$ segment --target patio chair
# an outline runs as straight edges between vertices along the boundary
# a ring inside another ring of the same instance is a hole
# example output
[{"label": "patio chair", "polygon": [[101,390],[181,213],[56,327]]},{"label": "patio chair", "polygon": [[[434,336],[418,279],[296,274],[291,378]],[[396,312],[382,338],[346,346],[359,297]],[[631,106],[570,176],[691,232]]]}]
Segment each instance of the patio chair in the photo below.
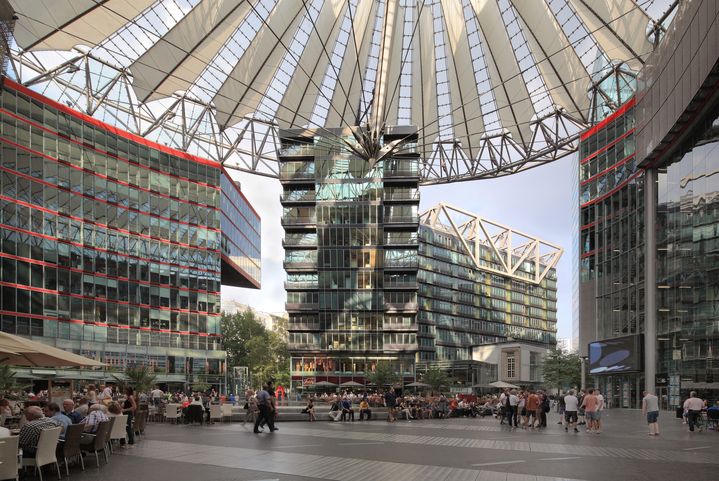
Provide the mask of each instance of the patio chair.
[{"label": "patio chair", "polygon": [[225,418],[229,418],[230,423],[231,422],[233,413],[232,408],[233,408],[232,404],[223,404],[219,407],[221,407],[222,421],[224,422]]},{"label": "patio chair", "polygon": [[216,420],[222,420],[223,414],[221,406],[218,404],[211,404],[210,407],[210,421],[213,422]]},{"label": "patio chair", "polygon": [[175,424],[178,422],[180,415],[180,405],[178,404],[171,403],[166,405],[165,410],[165,420],[173,420]]},{"label": "patio chair", "polygon": [[91,444],[81,445],[81,450],[87,452],[94,452],[96,459],[98,469],[100,465],[98,452],[102,451],[104,455],[106,463],[109,463],[108,448],[109,436],[112,426],[114,423],[114,418],[107,421],[103,421],[99,423]]},{"label": "patio chair", "polygon": [[117,440],[118,441],[127,440],[127,433],[126,429],[128,416],[126,415],[118,415],[114,417],[114,423],[110,432],[109,440],[110,442],[110,452],[113,452],[112,446],[112,442]]},{"label": "patio chair", "polygon": [[49,464],[55,464],[59,480],[61,477],[61,473],[56,454],[57,446],[60,435],[62,431],[62,427],[47,429],[42,430],[38,442],[35,458],[22,458],[22,466],[34,466],[39,473],[40,481],[42,481],[42,467]]},{"label": "patio chair", "polygon": [[61,448],[60,453],[63,458],[66,472],[66,474],[69,478],[69,469],[68,465],[70,460],[74,458],[79,459],[83,470],[85,469],[82,454],[80,447],[81,440],[85,424],[71,424],[66,429],[64,441]]},{"label": "patio chair", "polygon": [[0,479],[14,479],[18,481],[18,450],[19,436],[10,436],[12,437],[0,438]]}]

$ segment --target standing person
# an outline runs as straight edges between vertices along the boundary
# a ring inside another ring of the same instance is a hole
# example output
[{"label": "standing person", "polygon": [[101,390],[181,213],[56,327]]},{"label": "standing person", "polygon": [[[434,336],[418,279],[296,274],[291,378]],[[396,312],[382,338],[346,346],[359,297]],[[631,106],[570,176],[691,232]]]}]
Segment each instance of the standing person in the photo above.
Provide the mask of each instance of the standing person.
[{"label": "standing person", "polygon": [[[516,428],[518,425],[518,409],[519,399],[517,395],[515,390],[511,390],[509,394],[508,399],[508,405],[509,407],[507,415],[509,422],[510,427]],[[514,422],[514,424],[511,423]]]},{"label": "standing person", "polygon": [[263,432],[258,428],[263,420],[270,427],[270,433],[275,432],[274,421],[274,414],[272,411],[271,397],[268,391],[268,386],[266,383],[261,390],[256,395],[259,414],[256,419],[253,432],[258,433]]},{"label": "standing person", "polygon": [[94,384],[88,384],[87,388],[87,392],[86,396],[88,400],[88,404],[90,405],[94,404],[98,402],[97,392],[96,388]]},{"label": "standing person", "polygon": [[649,429],[648,435],[653,436],[659,435],[659,427],[658,423],[659,411],[658,397],[652,393],[644,391],[643,395],[642,406],[642,413],[646,416]]},{"label": "standing person", "polygon": [[540,402],[538,395],[534,391],[530,391],[526,404],[527,416],[529,420],[529,427],[532,428],[538,427],[539,423],[538,415],[538,411]]},{"label": "standing person", "polygon": [[601,421],[602,415],[605,405],[605,400],[599,389],[595,389],[595,394],[597,398],[598,402],[598,407],[595,416],[596,417],[595,421],[595,425],[598,433],[602,433]]},{"label": "standing person", "polygon": [[558,414],[560,415],[560,419],[557,424],[563,424],[564,422],[564,415],[566,408],[565,402],[564,399],[565,395],[562,391],[558,395],[558,400],[557,404]]},{"label": "standing person", "polygon": [[539,428],[547,428],[547,414],[550,410],[550,401],[547,393],[543,391],[539,393],[539,406],[538,410],[539,418]]},{"label": "standing person", "polygon": [[585,391],[583,389],[578,392],[577,396],[579,408],[578,406],[578,425],[586,425],[586,421],[585,412],[584,408],[582,406],[585,395]]},{"label": "standing person", "polygon": [[499,400],[500,420],[500,424],[504,424],[509,412],[509,390],[505,389],[500,395]]},{"label": "standing person", "polygon": [[151,391],[151,397],[153,404],[155,407],[159,407],[161,403],[161,399],[165,396],[162,390],[157,385],[153,387],[155,388]]},{"label": "standing person", "polygon": [[385,405],[388,413],[387,422],[396,422],[395,412],[396,402],[396,398],[395,393],[393,388],[389,388],[391,389],[385,393],[384,398]]},{"label": "standing person", "polygon": [[122,412],[127,415],[127,420],[126,429],[128,442],[128,446],[131,447],[134,445],[134,432],[133,421],[135,413],[137,409],[137,405],[134,394],[134,389],[131,387],[127,387],[125,391],[126,398],[122,407]]},{"label": "standing person", "polygon": [[689,425],[689,429],[692,433],[697,422],[698,416],[700,416],[702,411],[704,407],[704,402],[702,399],[698,398],[695,391],[690,391],[690,397],[683,403],[683,408],[687,416],[687,421]]},{"label": "standing person", "polygon": [[590,388],[587,393],[584,397],[580,406],[580,409],[584,409],[585,415],[587,422],[587,433],[596,433],[597,429],[595,422],[596,418],[595,414],[596,414],[598,407],[598,399],[594,393],[594,389]]},{"label": "standing person", "polygon": [[574,394],[574,390],[570,390],[564,398],[565,410],[565,432],[568,432],[568,428],[571,426],[576,434],[580,431],[577,428],[578,414],[577,416],[579,402],[577,398]]}]

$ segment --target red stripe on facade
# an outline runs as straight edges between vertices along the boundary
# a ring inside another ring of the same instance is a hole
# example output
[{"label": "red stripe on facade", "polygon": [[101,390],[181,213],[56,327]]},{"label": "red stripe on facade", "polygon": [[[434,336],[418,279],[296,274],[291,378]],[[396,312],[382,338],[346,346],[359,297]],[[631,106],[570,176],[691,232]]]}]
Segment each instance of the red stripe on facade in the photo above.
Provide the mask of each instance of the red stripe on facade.
[{"label": "red stripe on facade", "polygon": [[254,277],[249,275],[245,270],[241,268],[228,257],[222,253],[221,259],[242,275],[253,284],[256,288],[260,289],[261,287],[260,283],[255,281]]},{"label": "red stripe on facade", "polygon": [[68,114],[83,121],[105,130],[116,135],[150,148],[164,152],[168,154],[201,164],[217,168],[222,165],[218,162],[192,155],[146,139],[138,135],[127,132],[103,122],[90,116],[77,111],[50,99],[37,92],[30,89],[7,78],[4,78],[3,83],[4,86],[28,96],[64,113]]},{"label": "red stripe on facade", "polygon": [[168,333],[180,335],[198,335],[204,337],[212,337],[221,338],[221,334],[203,333],[193,333],[189,331],[174,331],[167,329],[145,328],[141,328],[137,326],[121,325],[110,323],[87,321],[76,319],[68,319],[50,316],[26,313],[22,313],[15,311],[10,311],[0,310],[0,315],[8,315],[16,317],[44,320],[52,320],[62,322],[77,324],[94,325],[104,327],[109,327],[130,330],[146,330],[152,332]]},{"label": "red stripe on facade", "polygon": [[[105,200],[101,199],[78,192],[76,192],[69,188],[65,188],[48,182],[28,174],[24,174],[5,167],[0,166],[0,171],[4,171],[16,176],[24,178],[33,182],[39,183],[47,187],[62,191],[94,201],[98,202],[142,215],[163,220],[204,230],[215,232],[220,232],[220,229],[217,229],[181,221],[155,214],[145,212]],[[6,141],[0,136],[0,141]]]},{"label": "red stripe on facade", "polygon": [[599,173],[598,173],[584,181],[580,183],[580,186],[583,186],[593,181],[606,174],[613,169],[626,163],[631,159],[635,157],[636,153],[633,153],[628,156]]},{"label": "red stripe on facade", "polygon": [[106,249],[92,246],[87,246],[81,243],[58,238],[9,225],[0,223],[0,228],[7,229],[29,235],[67,244],[84,249],[89,249],[95,251],[102,252],[121,257],[129,258],[145,262],[155,263],[157,264],[180,268],[185,268],[191,271],[219,274],[218,270],[199,268],[186,265],[156,260],[120,253],[116,251],[110,251]]},{"label": "red stripe on facade", "polygon": [[29,258],[0,252],[0,258],[8,258],[18,261],[27,262],[31,264],[66,270],[71,272],[100,277],[111,280],[127,282],[131,282],[138,285],[165,288],[170,288],[185,292],[208,293],[208,294],[219,295],[221,291],[211,291],[196,289],[185,287],[176,287],[170,284],[155,283],[150,281],[135,280],[128,278],[118,276],[114,276],[94,271],[88,271],[81,269],[69,267]]},{"label": "red stripe on facade", "polygon": [[623,140],[628,136],[636,131],[636,128],[632,128],[611,142],[599,149],[595,151],[580,161],[580,165],[586,163],[594,158],[599,154],[607,150],[611,147],[615,145],[622,140]]},{"label": "red stripe on facade", "polygon": [[182,313],[187,313],[205,315],[212,317],[219,317],[222,315],[205,311],[200,311],[188,309],[183,309],[160,306],[153,306],[148,304],[132,303],[129,301],[122,301],[93,296],[88,296],[80,294],[71,293],[20,284],[0,281],[0,286],[19,289],[46,294],[61,295],[78,299],[98,301],[121,305],[129,305],[137,307]]},{"label": "red stripe on facade", "polygon": [[635,105],[636,101],[635,97],[633,97],[625,103],[618,109],[609,116],[604,119],[600,122],[584,132],[580,136],[580,140],[583,141],[589,137],[593,135],[599,130],[606,128],[607,124],[624,114],[624,113]]},{"label": "red stripe on facade", "polygon": [[221,169],[223,174],[226,175],[231,182],[233,186],[237,191],[243,199],[244,199],[248,206],[257,217],[260,221],[261,220],[260,216],[245,196],[241,189],[230,175],[227,169],[221,164]]},{"label": "red stripe on facade", "polygon": [[0,200],[3,200],[37,210],[60,217],[68,218],[82,223],[104,228],[108,230],[143,238],[149,240],[153,240],[173,245],[209,252],[217,253],[220,249],[211,249],[177,242],[166,239],[154,237],[144,234],[135,233],[129,230],[112,227],[108,225],[66,214],[60,213],[51,209],[34,205],[27,202],[2,195],[0,195]]},{"label": "red stripe on facade", "polygon": [[624,181],[605,194],[584,204],[581,204],[580,208],[586,207],[600,201],[612,195],[625,186],[631,181],[638,177],[638,176],[644,172],[644,169],[642,169],[634,173],[634,174]]}]

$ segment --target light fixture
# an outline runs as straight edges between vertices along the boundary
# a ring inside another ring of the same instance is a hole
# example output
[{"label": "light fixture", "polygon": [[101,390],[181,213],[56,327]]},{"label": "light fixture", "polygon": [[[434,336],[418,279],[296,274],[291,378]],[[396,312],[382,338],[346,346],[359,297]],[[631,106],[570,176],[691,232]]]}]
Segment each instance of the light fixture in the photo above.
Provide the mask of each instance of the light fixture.
[{"label": "light fixture", "polygon": [[668,312],[671,310],[667,308],[659,308],[658,311],[661,312]]},{"label": "light fixture", "polygon": [[657,288],[662,289],[667,289],[671,288],[671,286],[667,285],[658,285]]}]

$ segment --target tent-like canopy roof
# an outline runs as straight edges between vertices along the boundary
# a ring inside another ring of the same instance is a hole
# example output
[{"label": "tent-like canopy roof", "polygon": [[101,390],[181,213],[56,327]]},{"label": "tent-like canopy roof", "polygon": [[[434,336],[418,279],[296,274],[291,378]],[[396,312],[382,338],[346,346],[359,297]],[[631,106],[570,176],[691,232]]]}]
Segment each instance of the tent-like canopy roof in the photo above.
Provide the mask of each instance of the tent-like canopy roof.
[{"label": "tent-like canopy roof", "polygon": [[574,150],[578,131],[611,111],[631,95],[633,78],[654,46],[675,3],[667,0],[132,0],[9,0],[17,15],[9,74],[30,86],[122,128],[195,154],[221,160],[229,167],[269,175],[276,174],[276,128],[365,126],[374,132],[391,125],[417,125],[425,183],[453,181],[508,174],[553,160]]}]

